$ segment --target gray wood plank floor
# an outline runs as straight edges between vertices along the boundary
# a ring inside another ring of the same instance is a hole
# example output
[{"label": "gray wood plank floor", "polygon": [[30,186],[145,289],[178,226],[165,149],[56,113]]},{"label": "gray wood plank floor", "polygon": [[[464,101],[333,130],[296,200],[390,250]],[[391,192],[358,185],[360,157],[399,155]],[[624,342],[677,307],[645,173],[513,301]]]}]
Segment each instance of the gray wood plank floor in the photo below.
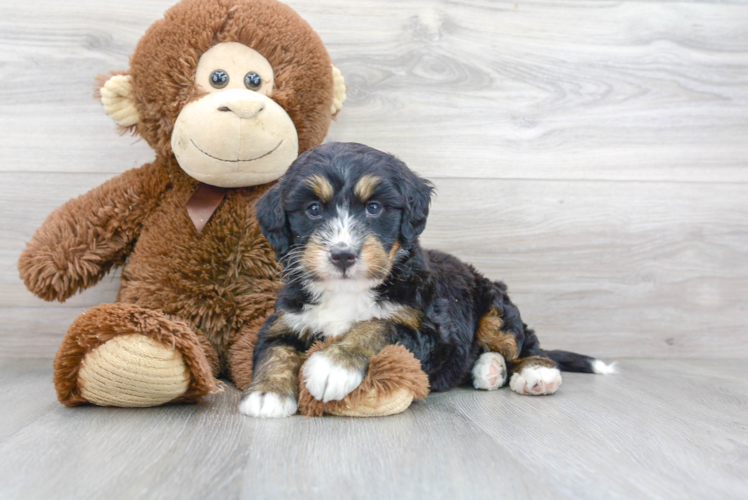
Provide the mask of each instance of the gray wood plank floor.
[{"label": "gray wood plank floor", "polygon": [[519,396],[506,389],[489,393],[464,388],[430,396],[401,415],[379,419],[315,418],[294,417],[282,420],[252,420],[236,413],[240,394],[231,386],[202,404],[143,409],[123,409],[92,407],[66,408],[56,403],[51,383],[50,359],[0,359],[0,498],[421,498],[581,498],[745,499],[748,495],[748,430],[745,417],[748,404],[748,365],[742,360],[701,361],[687,360],[623,360],[619,376],[565,374],[564,383],[556,396],[535,398]]}]

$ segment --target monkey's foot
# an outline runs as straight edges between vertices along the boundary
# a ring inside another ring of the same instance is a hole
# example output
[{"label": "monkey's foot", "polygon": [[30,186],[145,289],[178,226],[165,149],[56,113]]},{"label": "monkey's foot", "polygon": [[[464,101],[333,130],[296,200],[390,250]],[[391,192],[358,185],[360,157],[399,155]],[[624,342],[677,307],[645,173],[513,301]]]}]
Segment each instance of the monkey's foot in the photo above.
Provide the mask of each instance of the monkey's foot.
[{"label": "monkey's foot", "polygon": [[81,396],[91,403],[102,406],[141,407],[161,405],[177,398],[186,393],[189,385],[189,372],[179,351],[165,346],[150,338],[139,334],[116,336],[84,356],[78,376],[78,383]]},{"label": "monkey's foot", "polygon": [[193,402],[216,390],[216,383],[210,363],[197,335],[183,323],[169,319],[161,313],[126,304],[103,304],[82,314],[71,326],[55,359],[55,384],[60,402],[69,406],[88,403],[104,406],[137,407],[155,406],[171,402]]}]

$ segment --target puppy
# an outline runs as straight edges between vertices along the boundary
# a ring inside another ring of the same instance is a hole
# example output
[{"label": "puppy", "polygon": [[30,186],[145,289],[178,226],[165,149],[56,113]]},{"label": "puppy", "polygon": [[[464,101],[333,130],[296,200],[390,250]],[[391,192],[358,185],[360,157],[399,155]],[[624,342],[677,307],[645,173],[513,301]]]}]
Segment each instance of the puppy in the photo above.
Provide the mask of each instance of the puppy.
[{"label": "puppy", "polygon": [[243,414],[262,417],[285,417],[296,413],[300,367],[305,360],[305,351],[317,340],[334,340],[331,345],[313,354],[304,365],[305,384],[311,395],[322,402],[342,399],[362,383],[370,359],[388,344],[401,343],[419,359],[433,390],[441,392],[471,379],[475,389],[494,390],[508,384],[517,393],[531,395],[552,394],[561,386],[561,370],[609,374],[613,367],[590,357],[562,351],[542,351],[535,333],[524,324],[503,283],[490,281],[469,265],[448,254],[420,248],[418,237],[425,228],[433,188],[431,183],[418,176],[396,157],[356,143],[328,143],[304,153],[293,163],[286,175],[259,200],[256,213],[262,230],[284,267],[286,283],[277,300],[275,313],[262,327],[254,353],[254,379],[239,408]]}]

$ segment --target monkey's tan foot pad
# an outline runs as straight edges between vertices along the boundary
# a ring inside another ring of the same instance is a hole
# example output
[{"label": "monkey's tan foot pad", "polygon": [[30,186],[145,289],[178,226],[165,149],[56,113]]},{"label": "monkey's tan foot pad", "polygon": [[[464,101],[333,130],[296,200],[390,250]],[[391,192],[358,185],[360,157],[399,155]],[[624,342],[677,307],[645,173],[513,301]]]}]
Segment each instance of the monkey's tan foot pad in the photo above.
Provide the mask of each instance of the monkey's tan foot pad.
[{"label": "monkey's tan foot pad", "polygon": [[195,402],[217,390],[217,382],[213,375],[213,369],[199,337],[185,323],[166,317],[163,313],[127,304],[103,304],[82,313],[70,327],[55,358],[54,382],[60,402],[68,406],[90,403],[102,406],[145,407],[178,402]]},{"label": "monkey's tan foot pad", "polygon": [[[389,345],[371,359],[367,374],[361,384],[343,400],[324,403],[313,398],[306,388],[302,367],[301,373],[299,407],[300,414],[310,416],[321,416],[325,414],[355,417],[377,417],[393,415],[405,411],[415,399],[424,399],[429,391],[428,377],[421,369],[420,362],[403,345]],[[308,351],[308,356],[328,345],[319,342]]]},{"label": "monkey's tan foot pad", "polygon": [[413,393],[406,389],[400,389],[391,394],[385,395],[380,397],[376,389],[372,389],[368,395],[355,407],[335,407],[327,409],[326,413],[339,416],[362,417],[379,417],[392,415],[400,413],[406,410],[411,404],[414,399]]},{"label": "monkey's tan foot pad", "polygon": [[91,403],[102,406],[137,407],[146,407],[164,404],[186,394],[191,377],[180,352],[142,335],[132,334],[115,337],[84,356],[78,375],[78,385],[81,396]]}]

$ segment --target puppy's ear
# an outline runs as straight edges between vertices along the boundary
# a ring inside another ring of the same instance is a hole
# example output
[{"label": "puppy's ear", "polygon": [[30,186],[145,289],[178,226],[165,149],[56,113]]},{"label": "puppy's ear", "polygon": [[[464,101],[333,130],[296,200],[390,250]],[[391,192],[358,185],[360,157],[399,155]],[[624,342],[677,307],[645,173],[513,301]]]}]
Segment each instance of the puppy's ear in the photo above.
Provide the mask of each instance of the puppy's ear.
[{"label": "puppy's ear", "polygon": [[425,229],[432,194],[434,190],[433,185],[431,182],[422,178],[415,173],[409,172],[401,186],[405,200],[405,205],[401,227],[401,236],[406,247],[412,244]]},{"label": "puppy's ear", "polygon": [[279,261],[290,250],[291,240],[291,236],[285,212],[281,206],[280,185],[278,182],[266,192],[256,204],[256,215],[261,231],[276,252],[276,257]]}]

